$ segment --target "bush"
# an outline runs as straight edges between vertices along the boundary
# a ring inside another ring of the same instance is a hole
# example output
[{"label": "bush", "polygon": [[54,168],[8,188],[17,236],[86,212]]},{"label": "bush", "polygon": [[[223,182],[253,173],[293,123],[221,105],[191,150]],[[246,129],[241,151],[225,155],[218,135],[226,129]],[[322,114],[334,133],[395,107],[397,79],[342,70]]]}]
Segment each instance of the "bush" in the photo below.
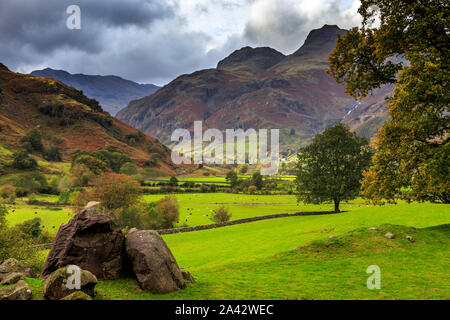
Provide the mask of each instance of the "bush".
[{"label": "bush", "polygon": [[68,186],[68,185],[72,185],[76,187],[80,187],[87,186],[91,180],[92,181],[95,177],[95,175],[86,165],[82,164],[77,164],[72,167],[70,171],[70,175],[71,183],[69,184],[65,180],[65,185]]},{"label": "bush", "polygon": [[35,219],[28,220],[16,226],[17,230],[26,235],[39,242],[44,243],[49,241],[50,239],[49,235],[42,230],[41,225],[41,219],[39,218],[33,218]]},{"label": "bush", "polygon": [[[37,172],[33,172],[21,175],[14,183],[14,186],[18,189],[24,190],[27,194],[30,193],[34,193],[38,192],[45,193],[48,191],[48,183],[46,178],[42,173],[35,171]],[[21,197],[16,190],[16,192],[17,196]]]},{"label": "bush", "polygon": [[62,155],[61,155],[59,147],[51,145],[53,146],[51,146],[43,152],[43,157],[48,161],[54,162],[58,162],[62,161]]},{"label": "bush", "polygon": [[57,203],[62,205],[66,205],[70,203],[70,197],[71,195],[70,190],[63,190],[62,192],[61,190],[59,197],[57,201]]},{"label": "bush", "polygon": [[229,221],[232,216],[232,215],[229,211],[229,209],[224,207],[225,206],[221,206],[221,207],[213,211],[210,218],[213,222],[218,223]]},{"label": "bush", "polygon": [[147,212],[144,216],[143,223],[143,227],[147,229],[152,229],[156,230],[161,229],[166,229],[173,228],[174,224],[179,221],[179,208],[177,199],[173,196],[166,196],[166,197],[156,202],[152,203],[147,206]]},{"label": "bush", "polygon": [[28,154],[24,152],[18,152],[13,155],[13,161],[12,166],[17,169],[22,170],[32,170],[36,169],[38,165],[36,160],[28,156]]},{"label": "bush", "polygon": [[128,163],[123,164],[121,168],[120,169],[120,173],[123,174],[131,176],[131,175],[135,175],[137,172],[137,168],[135,164],[131,162],[126,162]]},{"label": "bush", "polygon": [[178,186],[178,179],[174,176],[172,176],[169,181],[168,185],[171,186],[175,187]]},{"label": "bush", "polygon": [[0,188],[0,197],[4,199],[7,199],[11,197],[11,195],[15,194],[16,189],[10,184],[6,184]]},{"label": "bush", "polygon": [[97,158],[90,155],[83,155],[75,157],[75,160],[72,160],[72,168],[76,166],[78,164],[83,165],[88,168],[89,168],[90,171],[96,175],[98,175],[106,171],[107,167],[107,164],[103,161]]},{"label": "bush", "polygon": [[26,134],[22,139],[21,141],[26,148],[28,152],[37,151],[42,151],[43,147],[41,139],[41,134],[38,129],[34,128],[26,133]]},{"label": "bush", "polygon": [[135,228],[142,229],[143,227],[143,220],[145,213],[145,212],[142,205],[139,204],[125,208],[122,209],[119,214],[119,222],[122,228],[127,228],[125,227],[131,228]]},{"label": "bush", "polygon": [[249,194],[254,194],[256,192],[257,188],[258,187],[251,185],[253,186],[249,186],[247,190]]},{"label": "bush", "polygon": [[39,200],[37,200],[36,195],[37,194],[32,193],[34,194],[32,194],[28,197],[27,202],[29,204],[38,204],[39,202]]},{"label": "bush", "polygon": [[27,236],[21,232],[16,228],[9,228],[6,224],[6,215],[8,214],[8,210],[4,204],[0,202],[0,261],[3,261],[9,258],[15,258],[20,260],[28,258],[31,256],[33,249],[29,246],[32,244],[32,240]]},{"label": "bush", "polygon": [[92,181],[95,187],[92,191],[92,195],[95,200],[100,201],[105,208],[112,210],[128,207],[134,205],[138,200],[140,196],[140,190],[139,185],[136,181],[125,175],[113,173],[106,173]]}]

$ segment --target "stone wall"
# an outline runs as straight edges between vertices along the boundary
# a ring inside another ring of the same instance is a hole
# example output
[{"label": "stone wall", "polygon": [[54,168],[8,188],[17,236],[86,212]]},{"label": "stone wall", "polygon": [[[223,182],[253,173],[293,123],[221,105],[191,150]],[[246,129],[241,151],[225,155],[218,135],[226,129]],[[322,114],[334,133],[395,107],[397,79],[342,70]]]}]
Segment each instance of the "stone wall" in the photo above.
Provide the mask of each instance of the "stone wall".
[{"label": "stone wall", "polygon": [[337,213],[333,211],[319,211],[317,212],[299,212],[291,214],[287,213],[276,214],[270,215],[260,216],[248,218],[229,221],[220,223],[190,227],[176,228],[170,229],[158,230],[158,233],[162,235],[188,232],[204,230],[240,224],[257,221],[264,220],[279,218],[287,217],[304,216],[318,215],[333,214]]}]

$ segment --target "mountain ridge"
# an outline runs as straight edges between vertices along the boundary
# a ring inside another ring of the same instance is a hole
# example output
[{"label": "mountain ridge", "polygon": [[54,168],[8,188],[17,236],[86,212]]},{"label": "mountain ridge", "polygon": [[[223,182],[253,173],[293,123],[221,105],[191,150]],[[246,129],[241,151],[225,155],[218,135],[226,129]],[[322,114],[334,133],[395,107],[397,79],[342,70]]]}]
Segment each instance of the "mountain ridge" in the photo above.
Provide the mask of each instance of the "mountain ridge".
[{"label": "mountain ridge", "polygon": [[113,116],[131,101],[151,94],[157,91],[161,87],[151,84],[140,84],[120,77],[115,75],[88,75],[79,73],[72,74],[64,70],[59,70],[48,68],[32,71],[29,75],[39,77],[48,77],[62,82],[67,85],[83,91],[86,96],[98,100],[102,107]]},{"label": "mountain ridge", "polygon": [[152,158],[152,154],[157,153],[160,161],[153,166],[156,170],[166,173],[173,173],[176,168],[170,160],[170,150],[154,138],[144,134],[104,112],[96,100],[86,97],[82,92],[59,81],[51,78],[43,78],[12,72],[4,65],[0,63],[0,146],[12,151],[21,151],[21,140],[29,130],[36,128],[41,132],[44,145],[56,145],[61,151],[66,162],[72,155],[79,151],[95,151],[111,147],[120,152],[126,154],[140,166],[144,166],[146,162]]},{"label": "mountain ridge", "polygon": [[[193,131],[193,121],[202,120],[205,128],[231,129],[241,128],[245,129],[280,128],[281,149],[295,151],[300,146],[305,144],[316,134],[322,132],[325,128],[342,121],[355,105],[355,100],[345,93],[345,88],[324,71],[328,68],[328,56],[333,49],[338,35],[343,35],[347,31],[336,26],[326,25],[319,29],[312,30],[301,47],[291,55],[276,54],[274,49],[245,47],[235,51],[219,62],[217,69],[207,69],[180,76],[150,96],[133,101],[117,114],[118,118],[170,145],[171,132],[179,127]],[[364,107],[371,102],[370,97],[361,101],[359,107]]]}]

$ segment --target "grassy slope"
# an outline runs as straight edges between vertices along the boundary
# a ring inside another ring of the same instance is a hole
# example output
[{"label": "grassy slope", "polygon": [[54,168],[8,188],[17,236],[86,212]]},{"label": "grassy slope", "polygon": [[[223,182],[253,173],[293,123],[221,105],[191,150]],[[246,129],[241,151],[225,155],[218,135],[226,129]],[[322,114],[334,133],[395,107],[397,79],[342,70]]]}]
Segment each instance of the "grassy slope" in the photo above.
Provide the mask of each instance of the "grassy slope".
[{"label": "grassy slope", "polygon": [[[101,299],[280,299],[287,298],[330,299],[408,299],[412,298],[427,299],[450,298],[450,288],[448,284],[448,266],[450,262],[450,231],[448,226],[432,227],[450,223],[447,205],[425,204],[402,204],[393,206],[373,207],[359,207],[353,211],[330,216],[315,216],[286,218],[250,223],[212,230],[164,236],[180,266],[191,271],[198,282],[185,290],[166,295],[152,295],[141,291],[134,280],[126,279],[100,282],[97,287]],[[370,291],[366,287],[366,267],[374,264],[380,266],[382,274],[382,289]],[[31,283],[37,298],[41,298],[42,280],[31,279]],[[396,239],[390,240],[382,236],[389,231],[397,235]],[[410,235],[417,240],[414,244],[406,240],[406,235]],[[372,226],[378,226],[380,230],[375,232],[366,230]],[[292,251],[298,246],[303,246],[304,250]],[[337,235],[336,239],[329,240],[328,235]],[[411,226],[425,229],[415,231]]]}]

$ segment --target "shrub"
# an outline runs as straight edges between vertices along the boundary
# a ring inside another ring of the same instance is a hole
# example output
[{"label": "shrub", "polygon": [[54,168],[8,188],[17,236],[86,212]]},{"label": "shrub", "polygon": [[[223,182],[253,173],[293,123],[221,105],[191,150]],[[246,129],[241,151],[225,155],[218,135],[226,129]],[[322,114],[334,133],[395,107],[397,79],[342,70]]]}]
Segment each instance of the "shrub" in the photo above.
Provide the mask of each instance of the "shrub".
[{"label": "shrub", "polygon": [[[70,173],[70,177],[71,181],[70,185],[72,185],[76,187],[80,187],[87,186],[91,180],[92,181],[95,177],[95,175],[86,165],[82,164],[77,164],[71,168]],[[66,180],[66,185],[68,185]]]},{"label": "shrub", "polygon": [[258,187],[251,185],[253,186],[249,186],[247,190],[249,194],[254,194],[256,192],[257,188]]},{"label": "shrub", "polygon": [[36,169],[38,165],[36,160],[28,156],[28,154],[24,152],[18,152],[13,155],[13,161],[12,166],[17,169],[22,170],[31,170]]},{"label": "shrub", "polygon": [[177,199],[173,196],[166,196],[166,197],[156,202],[152,203],[147,206],[147,212],[144,216],[143,223],[144,228],[149,229],[156,229],[154,230],[173,228],[174,224],[179,221],[179,208]]},{"label": "shrub", "polygon": [[47,233],[42,231],[41,224],[41,219],[39,218],[34,218],[17,225],[15,228],[16,228],[22,233],[30,237],[35,240],[40,242],[43,243],[47,242],[50,239]]},{"label": "shrub", "polygon": [[178,186],[178,179],[174,176],[172,176],[169,181],[168,185],[171,186],[175,187]]},{"label": "shrub", "polygon": [[76,156],[75,160],[72,160],[72,167],[77,166],[75,165],[80,164],[86,166],[90,171],[96,175],[100,174],[106,171],[107,166],[105,162],[97,158],[90,155],[84,155],[86,154],[80,156]]},{"label": "shrub", "polygon": [[210,218],[213,222],[218,223],[229,221],[232,215],[229,211],[229,209],[224,207],[225,206],[221,206],[221,207],[213,211]]},{"label": "shrub", "polygon": [[[48,189],[48,184],[47,180],[45,176],[38,171],[33,172],[21,175],[14,183],[14,186],[23,190],[26,190],[26,193],[33,193],[40,192],[45,193]],[[17,192],[15,193],[19,196]]]},{"label": "shrub", "polygon": [[131,162],[126,162],[125,165],[124,163],[120,169],[120,173],[123,174],[131,176],[131,175],[135,175],[137,172],[137,168],[135,164]]},{"label": "shrub", "polygon": [[32,248],[30,247],[31,239],[21,232],[15,228],[9,228],[6,224],[6,215],[8,214],[8,210],[4,204],[0,202],[0,261],[13,257],[20,260],[31,257],[32,252]]},{"label": "shrub", "polygon": [[142,205],[141,204],[137,204],[129,207],[123,208],[122,208],[118,216],[121,227],[126,228],[126,227],[131,228],[135,228],[142,229],[143,227],[143,218],[145,214],[145,212]]},{"label": "shrub", "polygon": [[62,161],[62,155],[61,155],[59,147],[53,145],[51,146],[43,152],[43,157],[48,161],[54,162],[58,162]]},{"label": "shrub", "polygon": [[4,199],[7,199],[11,197],[11,195],[15,194],[16,189],[10,184],[6,184],[0,188],[0,197]]},{"label": "shrub", "polygon": [[57,201],[58,204],[66,205],[70,203],[70,197],[71,195],[70,190],[63,190],[62,192],[61,190],[59,197]]},{"label": "shrub", "polygon": [[27,202],[29,204],[35,204],[39,203],[39,200],[37,200],[36,195],[37,194],[32,193],[34,194],[32,194],[28,197]]},{"label": "shrub", "polygon": [[21,142],[23,143],[23,146],[27,148],[29,152],[36,151],[42,151],[43,147],[41,139],[41,134],[38,129],[34,128],[26,133],[26,135],[22,138]]},{"label": "shrub", "polygon": [[137,202],[140,196],[140,190],[139,185],[136,181],[125,175],[113,173],[106,173],[92,181],[95,187],[92,191],[92,195],[95,200],[100,201],[105,208],[113,210],[131,206]]}]

